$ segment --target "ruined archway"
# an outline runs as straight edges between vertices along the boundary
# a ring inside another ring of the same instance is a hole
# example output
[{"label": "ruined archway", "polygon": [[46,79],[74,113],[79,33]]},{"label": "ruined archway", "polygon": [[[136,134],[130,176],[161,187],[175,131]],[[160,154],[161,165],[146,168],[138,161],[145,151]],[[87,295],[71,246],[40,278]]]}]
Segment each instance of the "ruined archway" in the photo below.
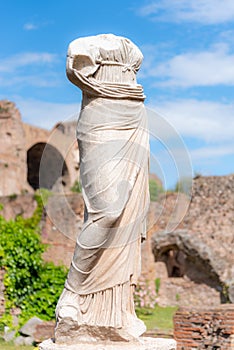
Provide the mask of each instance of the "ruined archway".
[{"label": "ruined archway", "polygon": [[228,297],[224,287],[225,283],[223,271],[223,263],[215,253],[204,243],[199,239],[196,233],[191,234],[186,230],[179,229],[169,233],[157,232],[152,239],[152,246],[155,262],[161,267],[163,266],[158,264],[164,263],[163,268],[167,272],[167,276],[162,276],[161,285],[161,292],[163,296],[163,303],[170,305],[178,305],[187,306],[191,304],[198,306],[202,306],[206,297],[206,303],[212,306],[217,305],[221,303],[226,302]]},{"label": "ruined archway", "polygon": [[34,145],[27,151],[27,180],[31,187],[35,190],[39,188],[44,188],[58,192],[70,186],[68,169],[65,161],[63,157],[59,151],[53,146],[49,144],[41,142]]},{"label": "ruined archway", "polygon": [[[191,235],[190,236],[186,230],[177,230],[167,234],[163,232],[158,233],[153,236],[152,245],[155,261],[162,261],[166,263],[166,265],[170,267],[168,277],[182,277],[186,275],[197,283],[201,283],[205,279],[208,284],[219,287],[222,283],[222,281],[219,269],[220,265],[218,259],[213,254],[209,247],[199,240],[196,236],[196,234]],[[194,273],[197,269],[198,274]],[[178,270],[175,269],[176,266]]]}]

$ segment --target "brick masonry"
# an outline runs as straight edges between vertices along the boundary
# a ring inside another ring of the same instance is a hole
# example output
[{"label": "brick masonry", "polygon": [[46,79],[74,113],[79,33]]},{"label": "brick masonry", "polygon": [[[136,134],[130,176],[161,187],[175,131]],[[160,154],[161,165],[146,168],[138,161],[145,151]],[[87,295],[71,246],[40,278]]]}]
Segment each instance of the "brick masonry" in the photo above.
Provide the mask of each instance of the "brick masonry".
[{"label": "brick masonry", "polygon": [[176,313],[174,317],[174,337],[177,342],[177,350],[194,350],[196,349],[201,350],[205,349],[220,350],[234,350],[234,304],[225,304],[218,308],[210,309],[194,309],[180,308]]}]

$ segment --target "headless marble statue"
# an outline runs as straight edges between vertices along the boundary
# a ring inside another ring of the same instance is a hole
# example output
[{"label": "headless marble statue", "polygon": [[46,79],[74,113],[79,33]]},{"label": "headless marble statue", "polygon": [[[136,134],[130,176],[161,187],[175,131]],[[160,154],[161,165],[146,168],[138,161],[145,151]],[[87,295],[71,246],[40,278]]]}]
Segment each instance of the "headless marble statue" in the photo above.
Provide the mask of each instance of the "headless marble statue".
[{"label": "headless marble statue", "polygon": [[120,341],[136,340],[145,330],[145,324],[135,315],[133,293],[140,272],[141,256],[141,241],[146,229],[145,221],[149,202],[148,179],[149,142],[143,89],[136,81],[136,75],[143,57],[139,49],[128,39],[110,34],[75,39],[69,46],[67,60],[67,75],[70,81],[82,90],[83,94],[82,106],[77,126],[77,136],[80,154],[80,174],[85,205],[85,218],[82,230],[78,236],[74,255],[64,289],[57,304],[55,338],[55,343],[73,343],[83,341],[111,340]]}]

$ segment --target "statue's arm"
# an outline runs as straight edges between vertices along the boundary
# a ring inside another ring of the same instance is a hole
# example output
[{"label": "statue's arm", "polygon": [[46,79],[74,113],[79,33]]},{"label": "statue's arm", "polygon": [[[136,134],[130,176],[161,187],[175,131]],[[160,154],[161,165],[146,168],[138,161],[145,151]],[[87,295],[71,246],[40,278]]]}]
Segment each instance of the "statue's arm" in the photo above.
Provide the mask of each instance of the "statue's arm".
[{"label": "statue's arm", "polygon": [[90,85],[89,81],[89,77],[92,77],[94,73],[95,73],[99,66],[95,60],[95,54],[93,50],[86,47],[83,42],[78,40],[73,41],[69,46],[67,54],[66,69],[67,76],[70,81],[77,86],[82,89],[86,85]]},{"label": "statue's arm", "polygon": [[78,76],[75,74],[74,69],[74,60],[76,56],[72,50],[71,46],[69,46],[67,54],[66,65],[66,73],[69,80],[74,84],[79,87],[80,86],[80,82]]}]

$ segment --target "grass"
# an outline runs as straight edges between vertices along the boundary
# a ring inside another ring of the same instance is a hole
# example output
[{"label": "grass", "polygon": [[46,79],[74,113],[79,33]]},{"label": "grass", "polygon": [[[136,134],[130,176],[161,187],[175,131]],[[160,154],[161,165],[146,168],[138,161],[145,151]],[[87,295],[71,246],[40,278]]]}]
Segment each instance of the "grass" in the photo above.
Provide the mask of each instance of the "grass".
[{"label": "grass", "polygon": [[147,330],[152,330],[156,328],[165,331],[171,331],[173,328],[173,316],[177,309],[177,307],[161,307],[157,305],[156,306],[151,315],[143,315],[139,316],[144,322],[147,328]]},{"label": "grass", "polygon": [[3,344],[0,343],[0,350],[34,350],[38,349],[38,348],[30,346],[17,346],[10,344],[7,343]]},{"label": "grass", "polygon": [[13,344],[13,342],[6,343],[1,337],[0,340],[0,350],[35,350],[39,348],[32,346],[17,346]]}]

